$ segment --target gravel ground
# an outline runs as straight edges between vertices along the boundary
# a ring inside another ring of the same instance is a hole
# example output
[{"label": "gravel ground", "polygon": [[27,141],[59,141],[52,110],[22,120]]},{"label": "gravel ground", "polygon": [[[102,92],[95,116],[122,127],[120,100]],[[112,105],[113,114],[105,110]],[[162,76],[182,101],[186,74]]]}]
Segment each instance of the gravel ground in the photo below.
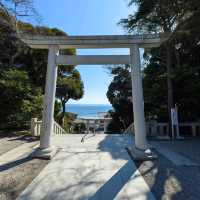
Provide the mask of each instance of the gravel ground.
[{"label": "gravel ground", "polygon": [[[25,189],[40,172],[47,164],[49,161],[45,160],[35,159],[33,159],[29,157],[24,157],[26,158],[20,158],[16,161],[11,162],[0,166],[0,200],[12,200],[16,199],[19,194]],[[20,136],[12,135],[12,134],[7,137],[1,137],[0,142],[0,155],[14,148],[27,142],[32,142],[36,140],[37,139],[26,135],[24,136]]]},{"label": "gravel ground", "polygon": [[161,144],[165,147],[166,147],[180,154],[189,158],[200,165],[200,138],[198,138],[194,139],[182,140],[177,141],[173,141],[169,142],[164,141],[158,142]]},{"label": "gravel ground", "polygon": [[21,134],[23,135],[17,135],[17,133],[7,133],[3,132],[5,133],[0,132],[0,155],[1,155],[25,143],[34,141],[38,140],[38,138],[32,137],[31,136],[26,134],[25,135]]},{"label": "gravel ground", "polygon": [[[177,166],[175,165],[165,157],[157,152],[160,158],[156,161],[147,161],[140,163],[136,163],[136,164],[144,178],[150,187],[155,196],[159,200],[200,200],[200,167],[195,167]],[[193,144],[188,141],[177,141],[172,144],[169,142],[163,142],[167,146],[176,152],[180,151],[183,155],[190,155],[194,160],[199,162],[199,158],[197,153],[193,154],[193,152],[197,150],[197,146],[194,147],[194,149],[192,148]],[[199,153],[200,149],[198,146],[198,151]],[[186,146],[190,146],[187,149]],[[175,145],[178,143],[180,145]]]},{"label": "gravel ground", "polygon": [[19,194],[25,189],[40,172],[46,165],[49,162],[46,160],[33,159],[27,158],[23,158],[25,159],[18,160],[17,162],[13,162],[11,166],[10,164],[0,167],[0,200],[12,200],[16,199]]}]

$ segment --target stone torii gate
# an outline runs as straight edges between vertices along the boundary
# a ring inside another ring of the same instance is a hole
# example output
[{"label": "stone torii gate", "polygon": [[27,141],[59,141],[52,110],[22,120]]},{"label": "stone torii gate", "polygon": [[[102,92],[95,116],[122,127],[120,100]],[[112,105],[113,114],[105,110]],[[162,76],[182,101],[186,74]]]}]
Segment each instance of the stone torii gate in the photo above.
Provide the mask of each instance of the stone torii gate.
[{"label": "stone torii gate", "polygon": [[[153,158],[150,151],[147,152],[148,146],[146,138],[144,107],[143,92],[141,72],[141,65],[139,48],[150,48],[157,47],[165,40],[165,36],[157,35],[142,35],[128,36],[124,35],[96,36],[23,36],[22,39],[29,47],[36,49],[48,49],[48,61],[45,92],[43,112],[43,127],[40,142],[40,146],[35,155],[38,157],[47,158],[51,158],[55,151],[51,145],[51,137],[53,130],[54,117],[53,119],[56,87],[57,75],[57,65],[81,65],[85,64],[90,65],[119,64],[131,64],[132,90],[133,107],[134,117],[135,139],[135,146],[131,151],[134,157],[141,159]],[[59,49],[70,49],[72,48],[81,49],[113,48],[130,48],[130,55],[115,55],[85,56],[75,55],[73,56],[59,55]]]}]

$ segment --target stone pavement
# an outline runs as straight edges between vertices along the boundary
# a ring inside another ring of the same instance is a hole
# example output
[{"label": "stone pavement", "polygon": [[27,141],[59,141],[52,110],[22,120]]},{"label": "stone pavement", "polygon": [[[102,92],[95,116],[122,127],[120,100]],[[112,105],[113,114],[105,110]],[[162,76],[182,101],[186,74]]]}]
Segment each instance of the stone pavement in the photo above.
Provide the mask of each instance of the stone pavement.
[{"label": "stone pavement", "polygon": [[199,141],[154,141],[151,144],[155,146],[159,159],[155,161],[133,162],[124,148],[133,146],[133,138],[128,136],[116,135],[88,135],[85,139],[84,143],[81,142],[82,135],[68,135],[66,136],[55,136],[52,141],[53,145],[60,149],[59,153],[53,159],[33,182],[26,189],[21,195],[18,200],[84,200],[137,200],[151,200],[155,199],[160,200],[200,200],[200,158],[200,154]]},{"label": "stone pavement", "polygon": [[155,200],[155,198],[138,170],[126,151],[125,147],[133,145],[130,136],[121,136],[95,135],[97,136],[88,135],[85,139],[84,143],[81,143],[81,135],[70,135],[68,136],[55,136],[52,141],[54,145],[60,148],[60,152],[53,159],[40,174],[27,188],[20,196],[18,200],[73,200],[110,200],[114,199],[119,200],[127,200],[131,199],[144,200]]}]

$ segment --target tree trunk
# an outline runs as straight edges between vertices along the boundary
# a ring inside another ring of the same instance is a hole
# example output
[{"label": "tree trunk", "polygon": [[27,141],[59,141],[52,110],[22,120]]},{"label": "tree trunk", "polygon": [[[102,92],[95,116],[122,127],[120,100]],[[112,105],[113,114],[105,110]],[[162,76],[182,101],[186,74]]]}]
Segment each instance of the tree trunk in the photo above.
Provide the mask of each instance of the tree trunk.
[{"label": "tree trunk", "polygon": [[175,54],[177,63],[177,66],[180,70],[181,65],[180,54],[178,50],[175,50]]},{"label": "tree trunk", "polygon": [[174,108],[174,103],[173,86],[173,82],[172,77],[173,73],[172,58],[172,48],[169,44],[166,49],[167,53],[167,60],[166,64],[167,70],[167,83],[168,99],[168,110],[169,126],[170,124],[169,128],[169,132],[170,136],[172,136],[171,123],[171,108]]}]

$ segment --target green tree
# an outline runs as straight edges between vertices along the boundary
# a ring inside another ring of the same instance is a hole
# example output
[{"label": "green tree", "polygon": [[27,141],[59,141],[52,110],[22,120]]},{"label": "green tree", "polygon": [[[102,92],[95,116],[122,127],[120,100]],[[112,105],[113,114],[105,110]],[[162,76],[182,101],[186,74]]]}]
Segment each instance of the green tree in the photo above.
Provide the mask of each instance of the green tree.
[{"label": "green tree", "polygon": [[[154,0],[131,0],[129,5],[131,6],[136,4],[138,8],[134,15],[130,15],[127,19],[122,19],[121,24],[131,32],[148,33],[172,33],[177,23],[178,19],[182,18],[184,14],[181,9],[178,1]],[[168,104],[169,120],[170,118],[171,108],[175,107],[174,106],[173,87],[172,77],[171,79],[173,71],[172,62],[172,46],[168,42],[165,48],[166,52],[166,56],[164,59],[166,60],[167,74],[168,100]]]},{"label": "green tree", "polygon": [[111,132],[120,132],[126,129],[133,121],[133,108],[131,100],[132,94],[131,80],[130,71],[130,66],[126,65],[124,66],[118,66],[112,67],[110,68],[110,72],[113,77],[113,79],[110,85],[109,86],[107,93],[107,97],[110,102],[111,103],[114,110],[110,112],[112,119],[111,123],[108,127],[108,131]]},{"label": "green tree", "polygon": [[[38,50],[30,49],[27,45],[20,41],[16,34],[16,30],[10,26],[8,16],[3,9],[0,8],[0,38],[1,36],[0,45],[0,75],[2,83],[1,84],[1,91],[2,95],[0,99],[0,107],[2,111],[0,115],[0,126],[6,124],[13,125],[13,127],[17,127],[13,124],[23,125],[22,121],[30,121],[31,117],[36,117],[41,118],[42,111],[41,108],[43,98],[45,82],[47,63],[48,50]],[[17,25],[21,32],[28,34],[35,34],[53,36],[67,36],[64,32],[55,28],[41,27],[37,26],[35,27],[31,24],[18,21]],[[59,66],[59,70],[58,77],[60,83],[62,78],[67,78],[67,73],[69,69],[74,69],[74,66]],[[77,52],[73,49],[67,49],[60,52],[66,55],[73,55]],[[61,108],[59,103],[57,102],[55,106],[55,119],[59,115]],[[18,86],[19,84],[23,85],[26,81],[26,85],[23,87],[19,90],[19,88],[15,88],[14,85]],[[14,80],[13,81],[19,81],[15,83],[11,81],[16,78],[14,76],[15,71],[12,70],[17,70],[16,73],[19,77]],[[24,92],[24,95],[20,95],[20,91]],[[12,89],[8,84],[13,84]],[[8,76],[7,81],[3,78]],[[29,87],[31,91],[26,91]],[[15,94],[15,91],[19,92],[19,93]],[[24,87],[27,86],[28,88]]]},{"label": "green tree", "polygon": [[152,55],[146,67],[143,72],[144,76],[143,79],[144,97],[145,109],[146,119],[149,120],[157,120],[163,122],[164,122],[168,121],[167,102],[168,101],[167,97],[167,93],[166,80],[167,80],[166,67],[165,63],[160,62],[160,61],[159,57],[163,56],[159,54],[162,52],[158,49],[155,49],[151,51],[151,55]]},{"label": "green tree", "polygon": [[[195,0],[188,1],[184,0],[179,1],[179,0],[172,1],[168,0],[131,0],[129,6],[137,6],[137,11],[133,15],[129,15],[127,19],[122,19],[120,23],[130,32],[135,33],[170,33],[170,37],[168,41],[161,46],[157,51],[151,51],[151,56],[158,57],[157,61],[164,64],[166,72],[164,75],[167,83],[167,100],[168,116],[170,120],[170,115],[171,109],[174,105],[176,101],[175,92],[175,76],[176,66],[180,64],[180,56],[176,49],[177,41],[180,35],[184,34],[183,37],[192,31],[186,28],[185,27],[194,20],[197,21],[196,17],[199,16],[199,1]],[[152,63],[150,65],[153,69]],[[165,108],[165,106],[162,107]]]},{"label": "green tree", "polygon": [[62,110],[61,123],[64,124],[64,118],[66,111],[66,104],[69,100],[70,99],[78,100],[78,99],[82,98],[82,97],[84,93],[84,88],[83,83],[81,79],[80,75],[78,71],[72,67],[71,66],[68,70],[64,70],[66,71],[59,77],[58,78],[56,94],[56,97],[60,99],[62,106]]},{"label": "green tree", "polygon": [[27,72],[15,69],[10,69],[3,72],[0,78],[0,94],[1,98],[0,105],[1,110],[0,115],[0,123],[3,127],[1,128],[7,128],[16,127],[14,128],[26,127],[27,123],[31,117],[40,117],[42,108],[42,99],[43,99],[40,88],[33,87],[30,83],[29,78]]},{"label": "green tree", "polygon": [[86,131],[86,127],[85,123],[75,123],[73,128],[73,132],[76,134],[82,134]]},{"label": "green tree", "polygon": [[34,0],[0,0],[0,9],[2,13],[3,11],[4,18],[3,22],[13,31],[15,32],[16,36],[19,36],[21,32],[20,31],[19,26],[18,28],[19,19],[22,19],[26,17],[26,18],[37,19],[38,22],[40,19],[40,17],[36,10],[34,6]]},{"label": "green tree", "polygon": [[[144,71],[145,77],[144,75],[145,108],[148,118],[156,118],[161,121],[167,121],[167,116],[166,111],[168,102],[168,111],[176,102],[179,106],[179,111],[180,115],[179,118],[183,121],[199,120],[199,111],[197,108],[198,95],[199,83],[198,85],[199,77],[198,75],[199,71],[199,54],[198,56],[199,47],[198,43],[200,30],[200,19],[199,21],[200,11],[199,7],[200,2],[195,0],[189,1],[182,0],[180,1],[145,1],[131,1],[131,4],[136,3],[138,6],[138,11],[127,19],[121,21],[122,24],[131,31],[135,32],[139,31],[143,33],[171,32],[171,35],[167,43],[158,48],[146,53],[146,55],[149,54],[148,58],[147,66]],[[167,91],[166,88],[165,80],[167,83]]]},{"label": "green tree", "polygon": [[[179,108],[179,117],[180,121],[199,121],[200,117],[200,112],[198,104],[199,100],[200,80],[200,61],[199,54],[200,46],[196,43],[198,36],[193,35],[192,37],[184,37],[183,41],[179,40],[181,47],[178,51],[179,57],[178,61],[174,52],[173,58],[176,62],[176,68],[174,68],[172,79],[173,78],[174,91],[176,91],[174,94],[174,100]],[[148,119],[155,119],[155,118],[159,121],[165,122],[168,118],[166,110],[167,106],[167,92],[166,81],[167,77],[166,72],[166,67],[164,63],[163,64],[159,58],[161,52],[158,49],[151,52],[151,57],[147,66],[144,70],[144,87],[145,107],[146,115]]]}]

